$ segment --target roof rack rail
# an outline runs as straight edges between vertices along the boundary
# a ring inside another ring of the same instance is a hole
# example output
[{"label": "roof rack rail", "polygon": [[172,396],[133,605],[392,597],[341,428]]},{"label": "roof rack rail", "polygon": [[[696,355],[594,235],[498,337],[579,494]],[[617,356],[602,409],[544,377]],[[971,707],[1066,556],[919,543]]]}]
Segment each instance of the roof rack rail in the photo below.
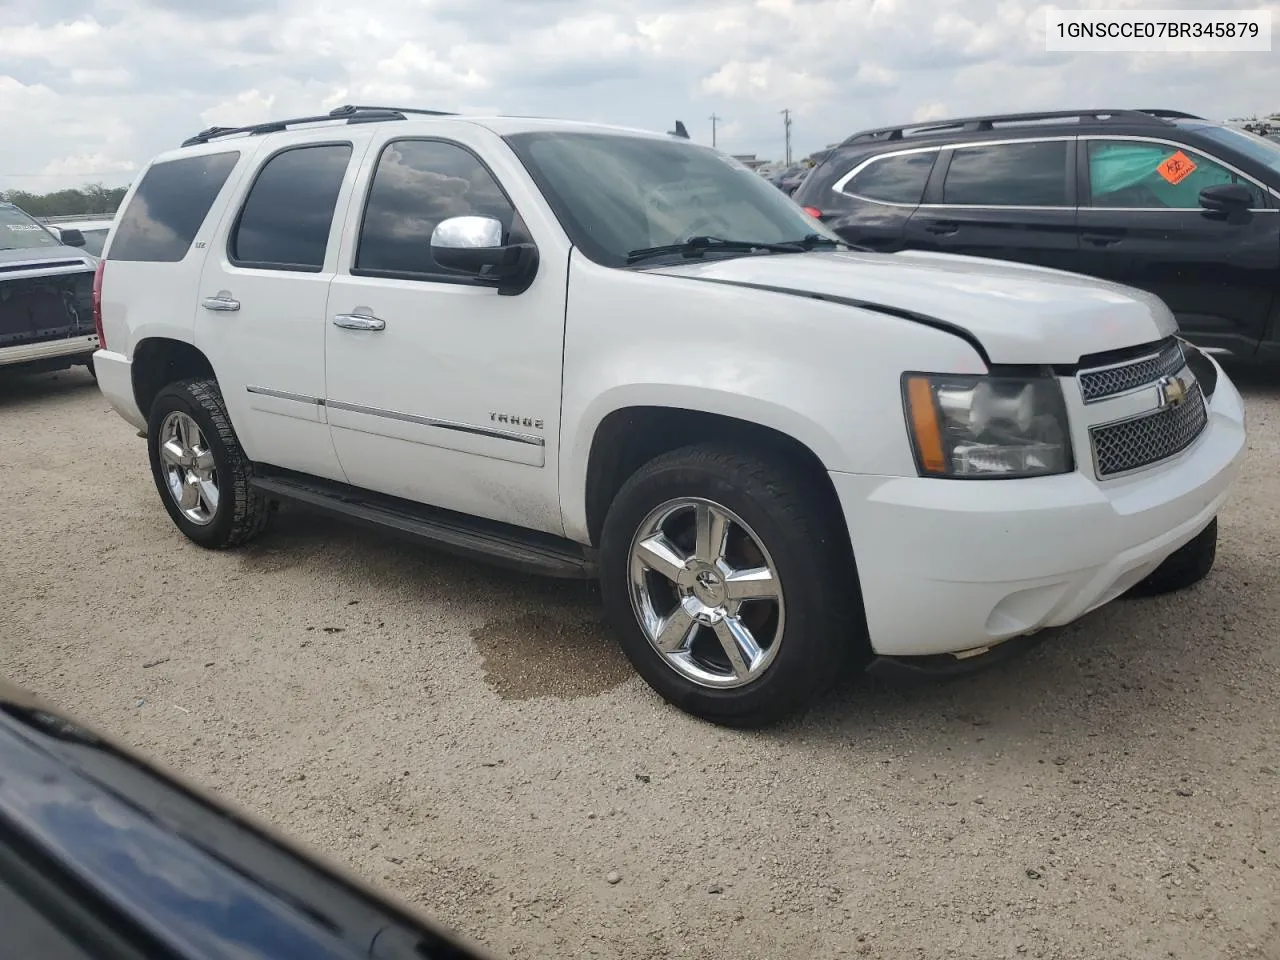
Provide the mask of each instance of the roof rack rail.
[{"label": "roof rack rail", "polygon": [[907,137],[952,131],[961,132],[979,132],[992,130],[996,124],[1032,123],[1042,121],[1074,119],[1080,121],[1090,120],[1104,122],[1112,120],[1164,124],[1170,122],[1164,117],[1185,116],[1171,111],[1146,111],[1130,109],[1108,110],[1067,110],[989,115],[894,126],[861,131],[843,140],[841,146],[858,142],[880,140],[901,140]]},{"label": "roof rack rail", "polygon": [[1193,114],[1177,110],[1159,108],[1143,109],[1138,111],[1155,117],[1169,119],[1184,119],[1205,120],[1206,118]]},{"label": "roof rack rail", "polygon": [[407,119],[406,115],[453,116],[450,112],[423,109],[356,105],[345,105],[333,109],[328,114],[285,119],[244,126],[228,127],[212,126],[183,141],[183,147],[205,144],[215,139],[236,134],[258,135],[283,131],[295,125],[340,121],[349,124]]}]

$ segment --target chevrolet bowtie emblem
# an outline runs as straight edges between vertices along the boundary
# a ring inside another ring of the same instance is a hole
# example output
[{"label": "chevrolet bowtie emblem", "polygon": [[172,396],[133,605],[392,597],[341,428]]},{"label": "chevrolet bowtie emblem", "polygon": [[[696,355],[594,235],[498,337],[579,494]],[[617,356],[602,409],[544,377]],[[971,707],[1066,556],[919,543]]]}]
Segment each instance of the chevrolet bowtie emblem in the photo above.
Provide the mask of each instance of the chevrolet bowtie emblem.
[{"label": "chevrolet bowtie emblem", "polygon": [[1159,403],[1160,407],[1176,407],[1185,401],[1187,394],[1187,385],[1181,377],[1161,377],[1157,384]]}]

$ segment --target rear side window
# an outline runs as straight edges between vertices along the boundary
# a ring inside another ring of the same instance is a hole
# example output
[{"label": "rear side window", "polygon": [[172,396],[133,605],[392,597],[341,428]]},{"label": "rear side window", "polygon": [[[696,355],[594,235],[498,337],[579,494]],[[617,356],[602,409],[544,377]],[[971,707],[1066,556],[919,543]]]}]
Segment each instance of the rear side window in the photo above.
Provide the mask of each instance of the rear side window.
[{"label": "rear side window", "polygon": [[1067,183],[1068,141],[1051,141],[962,147],[955,150],[943,187],[943,204],[995,206],[1040,206],[1055,207],[1068,205]]},{"label": "rear side window", "polygon": [[494,217],[503,224],[504,237],[510,233],[515,217],[514,207],[486,167],[470,151],[449,142],[404,140],[388,144],[381,155],[370,188],[353,271],[358,273],[460,282],[459,274],[440,269],[431,256],[430,243],[433,231],[441,220],[470,215]]},{"label": "rear side window", "polygon": [[937,154],[935,150],[927,152],[884,157],[873,161],[844,185],[843,192],[879,201],[914,205],[920,202]]},{"label": "rear side window", "polygon": [[121,215],[109,253],[109,259],[119,261],[175,262],[184,258],[215,200],[239,159],[240,153],[233,151],[183,158],[154,164],[148,169],[128,205]]},{"label": "rear side window", "polygon": [[229,257],[236,266],[310,272],[322,270],[338,197],[352,154],[351,144],[326,144],[287,149],[272,156],[260,170],[250,190],[230,239]]}]

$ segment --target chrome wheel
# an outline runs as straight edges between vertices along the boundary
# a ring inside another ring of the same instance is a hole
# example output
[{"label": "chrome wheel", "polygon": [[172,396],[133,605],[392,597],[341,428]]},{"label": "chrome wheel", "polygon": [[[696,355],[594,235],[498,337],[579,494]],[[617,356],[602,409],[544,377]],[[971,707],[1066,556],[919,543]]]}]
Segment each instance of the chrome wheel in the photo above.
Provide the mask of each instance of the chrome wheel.
[{"label": "chrome wheel", "polygon": [[216,514],[219,501],[219,487],[213,454],[199,427],[192,417],[182,411],[172,411],[162,421],[158,441],[158,451],[168,491],[181,512],[191,522],[202,526],[210,523]]},{"label": "chrome wheel", "polygon": [[702,687],[737,688],[758,679],[776,657],[783,633],[785,614],[784,596],[776,568],[762,541],[740,517],[724,507],[703,499],[682,498],[664,503],[647,516],[633,539],[630,551],[630,591],[634,611],[650,644],[677,673]]}]

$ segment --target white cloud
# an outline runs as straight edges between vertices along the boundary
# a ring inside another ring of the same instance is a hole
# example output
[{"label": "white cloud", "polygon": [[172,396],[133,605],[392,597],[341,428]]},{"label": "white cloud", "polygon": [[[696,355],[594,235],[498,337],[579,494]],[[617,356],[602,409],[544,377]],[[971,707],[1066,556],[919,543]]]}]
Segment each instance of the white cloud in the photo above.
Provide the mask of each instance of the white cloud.
[{"label": "white cloud", "polygon": [[[535,0],[387,0],[365,7],[335,0],[5,0],[0,11],[0,130],[13,131],[0,154],[0,188],[52,188],[83,182],[86,174],[119,184],[151,156],[210,124],[233,124],[321,112],[344,102],[389,102],[451,110],[553,115],[664,129],[681,118],[698,139],[710,141],[710,114],[724,116],[718,144],[730,151],[777,158],[783,152],[782,108],[792,110],[794,151],[800,156],[863,127],[979,112],[1103,105],[1167,106],[1218,117],[1276,110],[1280,63],[1271,54],[1201,55],[1046,54],[1042,4],[1033,0]],[[1062,6],[1199,7],[1202,0],[1091,0]],[[1256,8],[1257,0],[1218,0],[1217,6]],[[1264,4],[1280,22],[1280,2]]]},{"label": "white cloud", "polygon": [[111,178],[115,175],[132,173],[138,169],[138,163],[130,159],[115,158],[101,153],[90,153],[55,159],[46,164],[41,173],[50,178],[73,177],[77,179],[86,178]]},{"label": "white cloud", "polygon": [[201,121],[207,126],[227,126],[246,125],[265,122],[271,118],[276,99],[275,95],[265,94],[255,88],[241,93],[204,111],[200,115]]}]

